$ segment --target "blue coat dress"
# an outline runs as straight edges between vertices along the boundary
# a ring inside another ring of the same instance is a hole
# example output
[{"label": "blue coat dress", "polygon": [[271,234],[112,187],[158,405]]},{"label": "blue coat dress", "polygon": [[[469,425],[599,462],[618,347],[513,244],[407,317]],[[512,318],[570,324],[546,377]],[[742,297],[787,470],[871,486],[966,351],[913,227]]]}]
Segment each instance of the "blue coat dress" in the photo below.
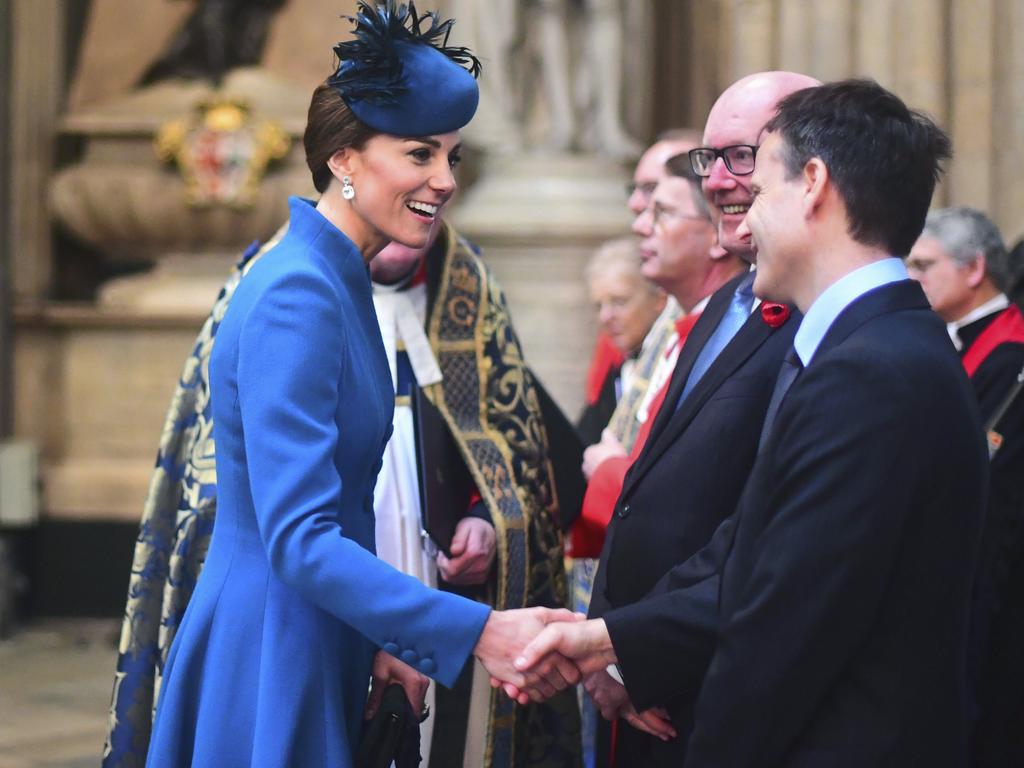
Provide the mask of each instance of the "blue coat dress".
[{"label": "blue coat dress", "polygon": [[379,646],[446,685],[453,684],[476,643],[490,609],[484,605],[430,589],[374,557],[373,487],[392,419],[394,393],[374,311],[367,268],[354,244],[305,200],[291,198],[290,228],[280,244],[259,260],[241,282],[220,327],[209,366],[217,452],[218,512],[207,562],[167,659],[147,762],[151,766],[332,766],[349,766],[359,736],[373,655]]}]

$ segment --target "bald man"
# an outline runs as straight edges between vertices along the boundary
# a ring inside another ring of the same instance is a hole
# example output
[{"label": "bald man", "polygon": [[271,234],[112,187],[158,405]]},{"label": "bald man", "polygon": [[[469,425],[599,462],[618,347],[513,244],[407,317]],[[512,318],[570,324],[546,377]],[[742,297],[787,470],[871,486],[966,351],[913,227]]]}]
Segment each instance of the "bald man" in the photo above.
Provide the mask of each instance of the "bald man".
[{"label": "bald man", "polygon": [[[627,474],[605,540],[589,613],[594,621],[586,623],[588,648],[604,648],[591,658],[578,658],[589,675],[585,684],[606,717],[620,719],[615,751],[618,765],[680,766],[685,755],[693,702],[713,647],[715,589],[710,586],[693,619],[707,629],[698,648],[679,648],[695,661],[688,679],[665,680],[659,659],[647,651],[651,634],[659,632],[657,616],[649,615],[643,598],[671,589],[665,577],[703,548],[721,523],[733,513],[754,461],[764,418],[783,356],[792,343],[800,315],[767,312],[753,301],[751,272],[745,271],[714,293],[683,347],[664,401],[642,452]],[[725,91],[711,110],[700,149],[691,150],[691,159],[718,227],[721,246],[750,264],[755,257],[749,240],[736,232],[752,201],[749,180],[761,131],[781,98],[819,82],[796,73],[768,72],[744,78]],[[603,671],[602,657],[620,660],[624,686],[613,678],[620,670]],[[661,704],[661,711],[637,712],[633,700],[646,709]]]}]

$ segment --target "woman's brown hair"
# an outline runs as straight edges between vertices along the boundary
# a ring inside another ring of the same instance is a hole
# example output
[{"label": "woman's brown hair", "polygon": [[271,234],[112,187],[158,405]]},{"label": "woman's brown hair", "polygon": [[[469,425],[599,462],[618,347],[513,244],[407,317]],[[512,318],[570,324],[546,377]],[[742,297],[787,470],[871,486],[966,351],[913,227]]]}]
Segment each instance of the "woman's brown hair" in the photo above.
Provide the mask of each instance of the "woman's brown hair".
[{"label": "woman's brown hair", "polygon": [[317,87],[312,97],[303,139],[307,164],[312,174],[314,185],[318,192],[325,193],[333,174],[326,163],[336,152],[348,147],[358,150],[362,149],[368,140],[379,133],[357,119],[336,90],[325,83]]}]

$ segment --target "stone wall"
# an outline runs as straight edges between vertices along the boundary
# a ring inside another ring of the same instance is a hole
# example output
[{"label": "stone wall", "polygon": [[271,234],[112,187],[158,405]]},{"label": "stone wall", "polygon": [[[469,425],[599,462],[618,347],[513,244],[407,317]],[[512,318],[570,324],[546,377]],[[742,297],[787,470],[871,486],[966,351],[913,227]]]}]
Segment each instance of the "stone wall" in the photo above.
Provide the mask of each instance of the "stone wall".
[{"label": "stone wall", "polygon": [[[969,205],[989,212],[1012,245],[1024,232],[1024,0],[724,0],[714,3],[690,3],[700,39],[716,39],[720,52],[717,91],[742,75],[765,69],[786,69],[800,71],[827,80],[853,76],[874,78],[915,107],[925,110],[952,134],[955,155],[934,202],[938,205]],[[706,112],[708,104],[695,105]]]},{"label": "stone wall", "polygon": [[[16,317],[13,340],[0,324],[0,345],[14,345],[13,393],[0,392],[13,413],[14,433],[40,445],[45,473],[45,515],[131,520],[139,512],[168,397],[204,312],[139,315],[53,302],[54,242],[47,189],[54,171],[55,141],[62,114],[123,95],[192,4],[165,0],[93,0],[75,83],[64,83],[62,2],[58,0],[12,0],[10,17],[10,116],[7,133],[12,147],[5,237],[11,259],[10,282]],[[989,211],[1013,243],[1024,231],[1024,0],[651,0],[655,21],[651,114],[642,122],[655,130],[680,123],[700,126],[719,91],[739,76],[762,69],[793,68],[828,80],[853,75],[873,77],[934,117],[953,134],[956,155],[936,200],[941,204],[969,204]],[[473,231],[506,289],[528,358],[572,416],[577,409],[595,323],[582,286],[582,266],[597,241],[621,233],[606,226],[571,238],[543,236],[526,241],[482,230]],[[355,7],[351,0],[293,0],[268,35],[265,66],[307,92],[330,64],[330,47],[344,24],[309,24],[303,20],[315,14],[335,16]],[[125,34],[125,15],[141,24],[138,34]]]}]

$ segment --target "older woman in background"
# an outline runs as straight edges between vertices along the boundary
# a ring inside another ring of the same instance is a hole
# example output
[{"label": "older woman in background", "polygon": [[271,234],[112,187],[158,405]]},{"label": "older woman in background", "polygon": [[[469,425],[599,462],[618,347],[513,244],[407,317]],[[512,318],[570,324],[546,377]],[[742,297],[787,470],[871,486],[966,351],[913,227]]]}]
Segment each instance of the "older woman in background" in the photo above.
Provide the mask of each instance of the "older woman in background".
[{"label": "older woman in background", "polygon": [[642,347],[644,339],[665,305],[666,297],[655,285],[642,276],[640,259],[635,238],[628,237],[609,241],[600,246],[588,264],[585,273],[589,294],[598,314],[600,329],[587,379],[586,405],[578,423],[578,430],[585,444],[589,445],[600,441],[602,431],[606,426],[622,393],[628,389],[633,360]]},{"label": "older woman in background", "polygon": [[[586,405],[578,423],[578,431],[585,445],[599,443],[620,398],[629,388],[634,361],[653,325],[666,305],[667,297],[660,289],[641,274],[642,262],[635,237],[610,240],[599,247],[586,267],[585,275],[591,299],[597,311],[600,329],[586,384]],[[572,600],[575,610],[586,612],[598,560],[592,557],[577,557],[571,561]],[[591,700],[584,698],[581,704],[584,768],[594,765],[596,757],[597,713]]]}]

